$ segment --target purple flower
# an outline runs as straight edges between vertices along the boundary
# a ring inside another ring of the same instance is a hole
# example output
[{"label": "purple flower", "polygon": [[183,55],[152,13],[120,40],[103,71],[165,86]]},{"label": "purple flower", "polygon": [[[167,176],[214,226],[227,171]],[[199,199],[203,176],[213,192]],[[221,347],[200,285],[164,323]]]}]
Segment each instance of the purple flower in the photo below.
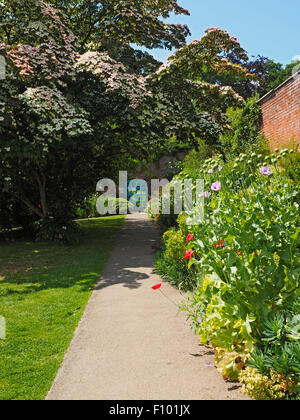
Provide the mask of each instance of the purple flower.
[{"label": "purple flower", "polygon": [[211,187],[211,190],[216,191],[220,191],[222,187],[221,183],[222,182],[218,181],[214,183],[213,183]]},{"label": "purple flower", "polygon": [[262,175],[269,176],[272,174],[272,171],[270,167],[268,167],[264,166],[260,168],[260,172]]},{"label": "purple flower", "polygon": [[211,363],[209,361],[207,364],[206,362],[206,367],[211,368],[213,367]]},{"label": "purple flower", "polygon": [[223,167],[221,166],[219,166],[218,169],[219,172],[222,171]]},{"label": "purple flower", "polygon": [[214,170],[213,169],[209,169],[208,172],[209,174],[213,174],[214,172]]},{"label": "purple flower", "polygon": [[204,193],[204,198],[209,198],[211,195],[211,193],[206,191]]}]

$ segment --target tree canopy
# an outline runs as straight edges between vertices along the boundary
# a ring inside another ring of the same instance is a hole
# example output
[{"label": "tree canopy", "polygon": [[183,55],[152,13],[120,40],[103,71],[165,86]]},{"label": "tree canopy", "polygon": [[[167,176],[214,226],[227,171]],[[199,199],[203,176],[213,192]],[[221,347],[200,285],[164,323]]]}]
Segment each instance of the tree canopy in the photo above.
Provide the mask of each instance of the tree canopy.
[{"label": "tree canopy", "polygon": [[[24,222],[30,220],[38,232],[53,238],[63,236],[76,206],[93,191],[98,180],[103,177],[113,177],[115,172],[127,158],[146,156],[172,137],[196,147],[199,136],[212,143],[217,143],[219,135],[228,125],[227,107],[243,104],[243,98],[234,90],[233,83],[225,84],[226,80],[254,80],[255,76],[239,63],[248,59],[238,40],[219,28],[210,28],[200,40],[185,44],[185,38],[190,33],[186,26],[165,23],[163,19],[173,12],[189,14],[173,0],[100,1],[73,1],[7,0],[0,2],[0,54],[6,58],[6,78],[0,81],[0,151],[1,155],[0,186],[3,198],[25,215]],[[137,50],[141,46],[151,48],[157,47],[178,48],[165,65],[160,66],[151,56]],[[214,73],[214,80],[206,80],[207,73]],[[2,215],[7,213],[2,199]]]}]

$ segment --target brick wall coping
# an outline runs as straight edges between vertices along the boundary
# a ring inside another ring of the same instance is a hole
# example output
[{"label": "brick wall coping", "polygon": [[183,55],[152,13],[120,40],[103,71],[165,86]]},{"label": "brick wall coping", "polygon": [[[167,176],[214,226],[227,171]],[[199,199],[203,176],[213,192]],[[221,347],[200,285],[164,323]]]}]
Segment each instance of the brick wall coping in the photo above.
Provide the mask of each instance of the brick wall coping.
[{"label": "brick wall coping", "polygon": [[261,105],[264,102],[275,95],[275,93],[287,84],[295,80],[295,77],[300,77],[300,70],[291,76],[287,79],[281,84],[276,88],[270,91],[257,101],[257,103]]}]

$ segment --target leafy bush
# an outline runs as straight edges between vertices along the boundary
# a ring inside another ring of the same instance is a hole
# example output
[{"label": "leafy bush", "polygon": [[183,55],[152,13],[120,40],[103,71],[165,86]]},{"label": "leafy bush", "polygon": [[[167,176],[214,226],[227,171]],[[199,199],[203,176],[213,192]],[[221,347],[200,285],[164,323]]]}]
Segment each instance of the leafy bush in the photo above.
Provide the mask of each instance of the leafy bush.
[{"label": "leafy bush", "polygon": [[281,312],[275,312],[270,314],[263,324],[263,330],[260,341],[255,351],[251,354],[251,358],[248,363],[250,367],[254,369],[261,374],[270,378],[273,372],[277,372],[293,382],[294,388],[288,392],[290,398],[296,398],[300,391],[300,297],[298,289],[296,294],[291,301],[286,304]]},{"label": "leafy bush", "polygon": [[[205,185],[205,221],[199,225],[193,225],[191,217],[185,218],[177,229],[166,233],[164,254],[175,267],[185,254],[190,258],[187,266],[193,276],[194,290],[182,308],[187,312],[193,328],[203,344],[208,344],[215,348],[217,367],[225,379],[236,380],[248,359],[254,371],[249,371],[259,385],[249,385],[249,393],[253,389],[253,394],[286,398],[296,398],[299,391],[299,307],[298,293],[300,274],[300,244],[299,209],[300,189],[298,169],[291,164],[299,159],[293,151],[284,150],[267,156],[260,153],[242,154],[231,162],[224,163],[221,156],[207,159],[197,171],[192,171],[193,178],[203,178]],[[288,392],[276,387],[279,379],[290,386]],[[182,242],[187,232],[193,237],[183,251]],[[183,179],[189,178],[189,171],[185,168],[176,178]],[[169,267],[165,275],[173,274]],[[212,185],[217,185],[215,192],[211,190]]]},{"label": "leafy bush", "polygon": [[77,240],[76,235],[79,229],[77,224],[73,220],[72,214],[70,215],[69,222],[64,213],[61,217],[57,214],[55,218],[51,216],[47,218],[41,219],[34,224],[33,227],[35,232],[35,236],[36,240],[41,241],[60,241],[64,243],[69,244]]},{"label": "leafy bush", "polygon": [[77,208],[76,213],[76,217],[79,219],[85,219],[90,218],[99,217],[96,207],[98,196],[94,196],[86,200]]},{"label": "leafy bush", "polygon": [[293,393],[295,390],[295,382],[291,379],[286,378],[285,376],[273,371],[270,374],[270,376],[263,375],[259,373],[254,369],[248,367],[240,373],[239,378],[240,382],[243,384],[242,388],[242,392],[249,395],[251,398],[259,400],[281,400],[286,399],[288,395]]},{"label": "leafy bush", "polygon": [[165,189],[163,188],[158,199],[154,198],[156,205],[156,212],[152,213],[153,209],[152,208],[152,204],[148,206],[147,212],[149,216],[155,220],[162,229],[164,231],[173,227],[178,227],[177,218],[178,220],[178,215],[174,209],[174,199],[175,201],[174,192],[173,188],[170,189],[170,210],[169,214],[163,214],[163,198],[166,192],[169,194],[168,190],[169,186]]},{"label": "leafy bush", "polygon": [[288,184],[283,184],[275,180],[263,180],[252,185],[249,190],[234,194],[224,191],[211,201],[204,224],[191,229],[196,238],[192,248],[196,251],[196,257],[192,262],[204,275],[198,287],[199,298],[204,302],[205,313],[201,316],[199,325],[203,342],[210,340],[214,345],[228,350],[251,351],[262,330],[263,322],[270,312],[281,307],[299,287],[300,266],[299,237],[299,206],[296,202],[299,197],[299,192]]},{"label": "leafy bush", "polygon": [[[79,219],[83,219],[100,217],[99,213],[98,213],[96,204],[99,197],[98,195],[95,195],[90,198],[85,200],[81,205],[81,206],[77,208],[76,213],[76,217]],[[132,204],[128,202],[128,201],[121,198],[107,198],[106,203],[105,203],[108,207],[108,200],[110,200],[110,204],[111,203],[115,204],[116,210],[116,214],[119,214],[120,207],[124,207],[128,209],[128,210],[132,209]]]},{"label": "leafy bush", "polygon": [[186,240],[188,233],[186,222],[187,215],[183,213],[177,218],[178,228],[172,228],[163,234],[163,249],[157,256],[155,263],[156,272],[168,280],[173,285],[183,290],[192,290],[196,284],[196,277],[194,271],[188,268],[187,262],[184,258],[184,252],[186,248]]},{"label": "leafy bush", "polygon": [[222,375],[224,380],[237,381],[241,370],[245,368],[247,358],[246,355],[242,355],[238,353],[234,352],[229,353],[224,350],[225,349],[215,348],[215,360],[218,372]]},{"label": "leafy bush", "polygon": [[228,108],[227,115],[231,123],[231,129],[226,131],[220,138],[227,158],[232,158],[233,156],[237,156],[241,153],[250,153],[256,151],[262,152],[267,150],[263,136],[261,134],[262,112],[260,107],[257,103],[258,97],[253,97],[248,100],[243,108]]}]

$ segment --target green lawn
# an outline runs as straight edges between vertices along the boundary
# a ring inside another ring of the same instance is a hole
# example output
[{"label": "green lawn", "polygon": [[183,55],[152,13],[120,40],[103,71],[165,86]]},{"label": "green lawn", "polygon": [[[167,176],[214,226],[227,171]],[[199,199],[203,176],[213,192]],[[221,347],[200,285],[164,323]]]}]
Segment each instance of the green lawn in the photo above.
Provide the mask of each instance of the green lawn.
[{"label": "green lawn", "polygon": [[110,253],[118,231],[123,223],[123,216],[79,221],[81,229],[78,245],[68,246],[52,243],[37,243],[22,241],[11,243],[0,243],[0,315],[5,317],[7,325],[7,340],[0,340],[0,400],[44,399],[53,381],[89,298]]}]

